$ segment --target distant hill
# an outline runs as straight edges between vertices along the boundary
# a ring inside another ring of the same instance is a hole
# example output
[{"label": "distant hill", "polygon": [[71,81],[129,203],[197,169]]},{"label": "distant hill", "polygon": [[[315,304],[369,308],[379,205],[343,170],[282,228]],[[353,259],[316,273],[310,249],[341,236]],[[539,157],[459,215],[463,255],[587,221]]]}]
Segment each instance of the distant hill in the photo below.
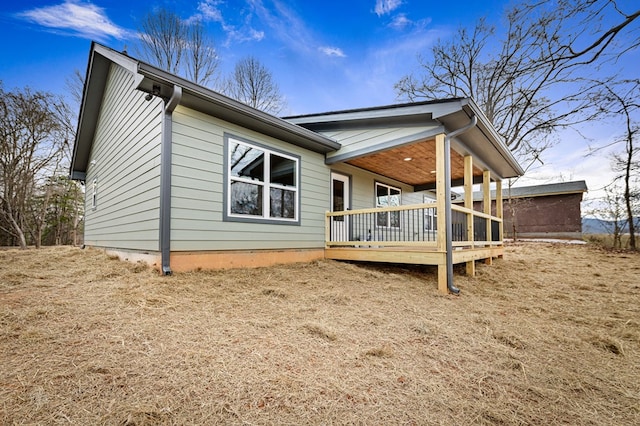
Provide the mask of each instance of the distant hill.
[{"label": "distant hill", "polygon": [[[582,230],[583,234],[608,234],[612,232],[614,224],[613,221],[609,221],[600,219],[590,218],[582,218]],[[623,232],[628,232],[626,225]]]}]

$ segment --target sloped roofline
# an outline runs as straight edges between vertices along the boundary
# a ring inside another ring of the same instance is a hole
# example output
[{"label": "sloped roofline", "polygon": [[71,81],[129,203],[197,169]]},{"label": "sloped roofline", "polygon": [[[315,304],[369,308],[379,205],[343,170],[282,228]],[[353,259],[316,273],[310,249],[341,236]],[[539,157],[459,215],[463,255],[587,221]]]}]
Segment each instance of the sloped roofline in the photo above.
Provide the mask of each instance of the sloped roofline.
[{"label": "sloped roofline", "polygon": [[[127,69],[134,75],[137,89],[166,99],[170,98],[176,85],[182,88],[181,105],[185,106],[284,141],[317,152],[326,154],[337,150],[342,146],[338,142],[319,133],[318,129],[327,126],[337,126],[360,122],[380,125],[396,122],[419,122],[426,119],[439,121],[447,131],[454,131],[474,115],[478,118],[475,134],[479,131],[493,148],[484,154],[484,162],[493,162],[494,170],[500,169],[501,178],[520,176],[524,171],[483,113],[471,98],[454,98],[344,110],[279,118],[248,106],[235,100],[95,42],[92,42],[86,74],[82,101],[70,171],[72,179],[84,179],[110,65],[114,63]],[[475,151],[479,148],[471,140],[470,132],[452,140],[453,146],[463,153],[479,157]],[[502,159],[496,161],[495,155]]]},{"label": "sloped roofline", "polygon": [[88,62],[70,171],[72,179],[85,180],[87,165],[110,66],[113,62],[134,74],[136,89],[168,99],[176,86],[182,87],[183,96],[180,104],[281,140],[320,153],[326,153],[339,149],[341,145],[332,139],[244,104],[214,91],[167,72],[98,43],[92,42]]},{"label": "sloped roofline", "polygon": [[424,113],[424,106],[442,105],[446,104],[460,102],[463,98],[456,98],[436,99],[432,100],[404,103],[390,104],[378,106],[339,110],[308,114],[295,115],[291,116],[283,117],[283,119],[295,122],[306,122],[310,120],[317,123],[339,120],[350,120],[368,118],[402,116],[419,113]]},{"label": "sloped roofline", "polygon": [[[577,194],[588,192],[587,184],[583,179],[579,181],[561,182],[548,184],[506,188],[503,187],[502,192],[503,198],[530,198],[546,196],[551,196]],[[473,197],[474,201],[482,201],[483,197],[481,190],[473,193]],[[491,190],[491,199],[495,201],[496,195],[496,190]]]},{"label": "sloped roofline", "polygon": [[[476,128],[487,142],[491,145],[492,149],[485,154],[483,160],[487,165],[492,162],[491,155],[498,155],[502,160],[500,167],[493,161],[493,170],[501,169],[500,177],[505,178],[520,176],[524,174],[524,170],[520,165],[484,113],[471,98],[450,98],[408,103],[327,112],[284,117],[288,121],[316,131],[341,129],[351,126],[375,126],[401,124],[410,122],[417,123],[432,120],[439,122],[448,132],[452,132],[468,123],[472,116],[477,117],[478,122]],[[465,133],[452,141],[454,147],[464,155],[469,154],[477,158],[481,158],[478,152],[479,148],[472,138],[477,137],[478,133],[474,131]]]}]

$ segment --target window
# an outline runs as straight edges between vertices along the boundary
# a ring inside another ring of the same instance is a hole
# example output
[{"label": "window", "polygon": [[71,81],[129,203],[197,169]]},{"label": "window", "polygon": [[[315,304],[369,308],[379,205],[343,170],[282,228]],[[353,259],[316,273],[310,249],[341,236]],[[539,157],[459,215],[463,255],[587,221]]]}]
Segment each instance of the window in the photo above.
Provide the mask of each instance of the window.
[{"label": "window", "polygon": [[227,181],[225,214],[225,220],[260,221],[299,222],[299,157],[275,151],[269,148],[230,137],[226,137],[226,163]]},{"label": "window", "polygon": [[[393,207],[401,205],[401,189],[384,184],[376,182],[375,184],[376,202],[376,208],[385,207]],[[391,227],[400,228],[400,211],[395,212],[383,212],[377,213],[376,224],[379,227]]]},{"label": "window", "polygon": [[92,209],[96,209],[97,205],[97,179],[94,179],[92,185],[91,205]]},{"label": "window", "polygon": [[[437,231],[437,208],[431,208],[425,209],[424,214],[425,215],[424,222],[424,231]],[[423,203],[430,203],[434,201],[431,197],[424,196]]]}]

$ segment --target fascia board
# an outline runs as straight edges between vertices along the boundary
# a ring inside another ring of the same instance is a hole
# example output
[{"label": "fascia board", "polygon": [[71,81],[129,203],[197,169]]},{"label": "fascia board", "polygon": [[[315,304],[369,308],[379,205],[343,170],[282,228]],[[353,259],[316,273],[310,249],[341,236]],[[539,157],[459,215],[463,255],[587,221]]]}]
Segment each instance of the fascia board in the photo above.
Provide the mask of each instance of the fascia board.
[{"label": "fascia board", "polygon": [[248,106],[235,100],[144,63],[139,63],[137,70],[144,78],[137,87],[141,90],[152,94],[154,83],[160,86],[160,96],[164,96],[169,93],[174,84],[183,88],[183,96],[181,104],[205,113],[214,114],[230,122],[239,121],[245,126],[278,138],[284,138],[287,142],[299,145],[312,150],[323,153],[330,152],[338,149],[342,146],[337,142],[320,134]]}]

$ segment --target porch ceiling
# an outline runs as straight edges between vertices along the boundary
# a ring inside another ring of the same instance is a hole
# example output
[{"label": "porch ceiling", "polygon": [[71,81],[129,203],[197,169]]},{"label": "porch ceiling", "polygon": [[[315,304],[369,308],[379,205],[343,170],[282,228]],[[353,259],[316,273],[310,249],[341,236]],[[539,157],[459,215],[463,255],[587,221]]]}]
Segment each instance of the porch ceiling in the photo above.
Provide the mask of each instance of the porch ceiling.
[{"label": "porch ceiling", "polygon": [[[348,160],[347,163],[372,172],[414,186],[428,186],[436,183],[436,163],[435,140],[431,139],[398,147]],[[464,157],[455,151],[451,149],[451,181],[463,180],[464,176]],[[481,177],[483,173],[481,169],[474,166],[473,171],[474,177]],[[409,157],[412,160],[404,160]]]}]

